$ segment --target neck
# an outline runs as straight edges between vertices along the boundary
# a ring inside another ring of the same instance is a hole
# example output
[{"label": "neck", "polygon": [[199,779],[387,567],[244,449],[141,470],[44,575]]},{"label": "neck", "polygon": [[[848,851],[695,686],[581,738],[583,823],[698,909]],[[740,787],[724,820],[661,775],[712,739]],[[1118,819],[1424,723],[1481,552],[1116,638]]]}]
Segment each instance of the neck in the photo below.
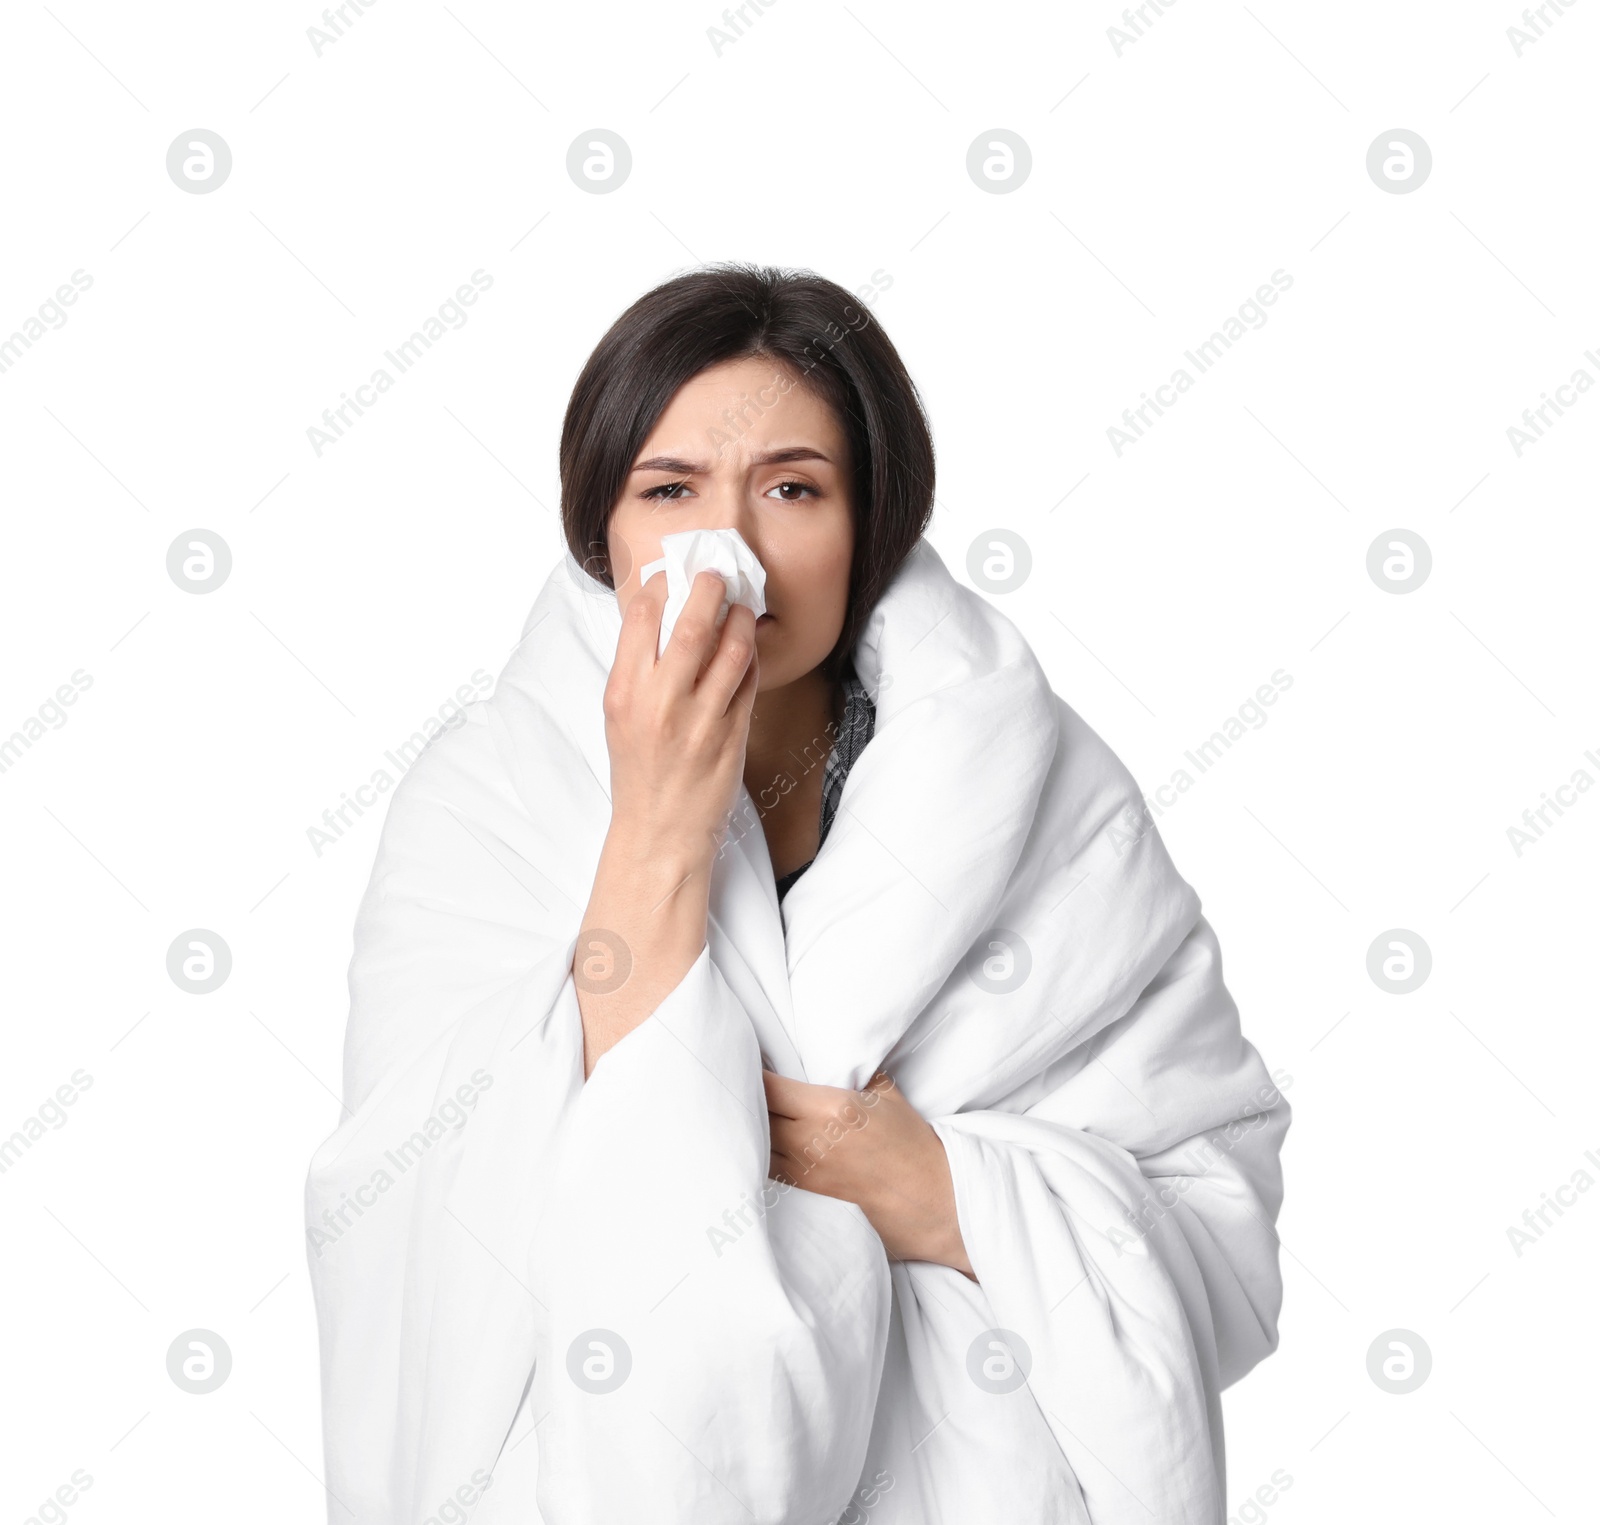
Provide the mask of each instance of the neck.
[{"label": "neck", "polygon": [[843,699],[843,688],[815,669],[781,688],[763,691],[756,696],[747,741],[744,779],[753,799],[772,798],[772,787],[784,774],[802,786],[820,769],[832,747]]}]

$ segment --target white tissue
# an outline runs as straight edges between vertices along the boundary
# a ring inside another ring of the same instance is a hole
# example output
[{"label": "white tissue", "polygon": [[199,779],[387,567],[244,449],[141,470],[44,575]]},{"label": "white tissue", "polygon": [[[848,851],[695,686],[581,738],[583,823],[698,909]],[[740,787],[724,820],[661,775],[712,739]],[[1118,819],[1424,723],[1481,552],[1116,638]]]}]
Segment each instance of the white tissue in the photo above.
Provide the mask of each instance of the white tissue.
[{"label": "white tissue", "polygon": [[694,578],[701,570],[712,570],[724,577],[724,597],[715,622],[720,630],[732,603],[748,605],[758,617],[765,612],[765,570],[742,536],[734,529],[700,529],[665,535],[661,541],[662,558],[646,564],[641,570],[641,586],[658,572],[666,571],[668,595],[661,621],[658,658],[664,653],[676,622],[687,601]]}]

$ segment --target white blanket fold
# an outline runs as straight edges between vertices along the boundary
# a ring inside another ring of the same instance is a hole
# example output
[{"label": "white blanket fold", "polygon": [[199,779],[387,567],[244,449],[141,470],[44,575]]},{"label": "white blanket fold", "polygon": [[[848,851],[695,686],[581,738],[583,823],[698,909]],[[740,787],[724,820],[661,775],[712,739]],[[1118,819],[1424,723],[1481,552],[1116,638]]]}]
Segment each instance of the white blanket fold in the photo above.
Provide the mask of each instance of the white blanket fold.
[{"label": "white blanket fold", "polygon": [[[878,710],[874,737],[849,773],[827,843],[780,907],[755,802],[744,788],[712,880],[708,947],[654,1013],[583,1078],[581,1021],[570,966],[610,815],[602,695],[621,624],[614,596],[567,559],[549,577],[494,693],[426,751],[396,789],[356,928],[345,1066],[346,1119],[311,1162],[306,1217],[321,1334],[329,1521],[377,1525],[477,1522],[885,1525],[993,1519],[1102,1525],[1219,1525],[1225,1511],[1220,1392],[1274,1349],[1281,1292],[1275,1231],[1288,1103],[1241,1030],[1214,933],[1147,818],[1128,770],[1050,687],[1020,632],[920,543],[872,614],[854,656]],[[976,1284],[945,1266],[891,1263],[859,1207],[769,1181],[762,1060],[785,1076],[858,1088],[883,1066],[944,1141]]]}]

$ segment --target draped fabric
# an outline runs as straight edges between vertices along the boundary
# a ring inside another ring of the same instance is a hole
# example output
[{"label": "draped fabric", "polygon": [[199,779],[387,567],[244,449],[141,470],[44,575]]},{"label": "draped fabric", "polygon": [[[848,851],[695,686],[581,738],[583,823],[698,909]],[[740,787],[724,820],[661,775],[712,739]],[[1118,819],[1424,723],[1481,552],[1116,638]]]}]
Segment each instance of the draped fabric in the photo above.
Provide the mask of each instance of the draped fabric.
[{"label": "draped fabric", "polygon": [[[1170,859],[1126,767],[1051,688],[1017,627],[953,577],[924,540],[874,608],[852,656],[875,708],[875,734],[846,776],[825,844],[780,905],[755,803],[743,787],[712,873],[707,947],[654,1014],[601,1058],[587,1082],[572,960],[604,956],[579,930],[610,817],[602,695],[621,625],[614,595],[567,558],[546,581],[494,693],[430,746],[396,788],[356,925],[341,1125],[315,1155],[307,1183],[309,1255],[321,1332],[329,1519],[351,1525],[439,1522],[927,1525],[939,1520],[1220,1525],[1225,1511],[1220,1392],[1275,1348],[1281,1289],[1275,1231],[1288,1103],[1240,1026],[1214,931]],[[891,1262],[858,1206],[769,1181],[762,1066],[814,1083],[862,1088],[881,1065],[944,1141],[975,1282],[942,1265]]]}]

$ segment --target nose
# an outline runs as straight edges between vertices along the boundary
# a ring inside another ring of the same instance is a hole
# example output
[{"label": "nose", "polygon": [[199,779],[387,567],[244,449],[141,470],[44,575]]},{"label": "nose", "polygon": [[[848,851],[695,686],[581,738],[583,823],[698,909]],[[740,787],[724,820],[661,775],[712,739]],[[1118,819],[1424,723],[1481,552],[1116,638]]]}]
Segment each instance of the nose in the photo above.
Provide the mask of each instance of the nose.
[{"label": "nose", "polygon": [[712,472],[701,488],[701,511],[696,517],[696,528],[736,530],[760,560],[758,501],[754,497],[745,465],[730,454],[715,459]]}]

